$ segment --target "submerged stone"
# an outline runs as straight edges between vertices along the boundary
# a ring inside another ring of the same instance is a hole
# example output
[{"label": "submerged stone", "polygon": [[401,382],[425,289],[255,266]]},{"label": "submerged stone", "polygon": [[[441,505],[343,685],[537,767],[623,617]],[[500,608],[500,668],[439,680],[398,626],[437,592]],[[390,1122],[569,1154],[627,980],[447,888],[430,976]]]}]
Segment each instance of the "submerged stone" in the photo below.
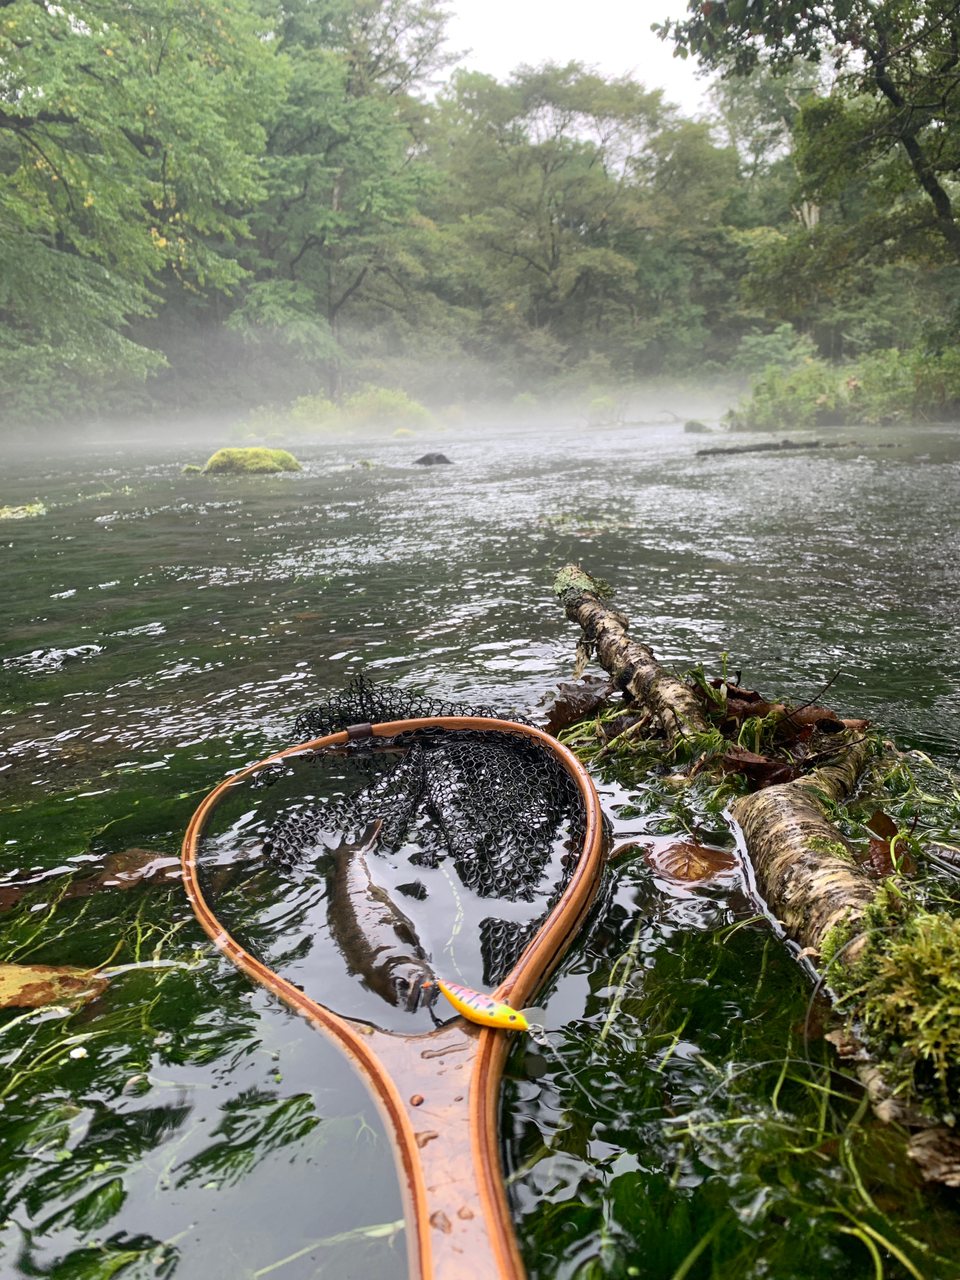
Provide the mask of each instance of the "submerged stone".
[{"label": "submerged stone", "polygon": [[206,474],[251,474],[276,473],[303,470],[301,465],[288,451],[263,447],[244,447],[242,448],[222,448],[212,455],[203,469]]},{"label": "submerged stone", "polygon": [[441,453],[437,452],[430,452],[413,461],[415,465],[432,466],[445,464],[452,465],[451,460]]}]

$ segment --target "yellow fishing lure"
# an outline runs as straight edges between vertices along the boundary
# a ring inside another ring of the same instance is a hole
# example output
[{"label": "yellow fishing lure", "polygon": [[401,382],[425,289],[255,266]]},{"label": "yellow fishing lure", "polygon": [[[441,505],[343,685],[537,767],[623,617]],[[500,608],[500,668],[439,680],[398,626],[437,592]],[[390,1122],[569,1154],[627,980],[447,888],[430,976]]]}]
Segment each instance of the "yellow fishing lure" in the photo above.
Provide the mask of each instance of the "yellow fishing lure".
[{"label": "yellow fishing lure", "polygon": [[472,1022],[496,1028],[517,1031],[542,1031],[542,1021],[531,1021],[532,1015],[539,1015],[539,1019],[543,1018],[543,1011],[538,1009],[517,1010],[506,1004],[495,1000],[490,996],[459,984],[447,982],[437,977],[436,983],[440,990],[460,1014]]}]

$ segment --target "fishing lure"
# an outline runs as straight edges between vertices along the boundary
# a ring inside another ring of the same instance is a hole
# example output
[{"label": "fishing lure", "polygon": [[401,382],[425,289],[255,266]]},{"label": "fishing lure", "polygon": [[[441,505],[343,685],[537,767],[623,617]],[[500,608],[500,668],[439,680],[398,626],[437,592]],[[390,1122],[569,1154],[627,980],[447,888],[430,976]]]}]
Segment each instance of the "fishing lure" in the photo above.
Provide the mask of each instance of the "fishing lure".
[{"label": "fishing lure", "polygon": [[495,1028],[543,1034],[544,1010],[536,1008],[516,1009],[485,994],[456,983],[451,983],[435,978],[436,985],[459,1013],[470,1021]]}]

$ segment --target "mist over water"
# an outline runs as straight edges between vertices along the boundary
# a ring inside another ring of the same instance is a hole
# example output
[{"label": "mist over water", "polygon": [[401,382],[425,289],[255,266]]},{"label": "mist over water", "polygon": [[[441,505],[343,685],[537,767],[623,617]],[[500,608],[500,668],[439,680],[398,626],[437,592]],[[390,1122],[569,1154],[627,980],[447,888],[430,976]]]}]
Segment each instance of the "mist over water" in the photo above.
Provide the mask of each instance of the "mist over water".
[{"label": "mist over water", "polygon": [[[861,445],[824,454],[695,456],[724,439],[684,435],[680,426],[595,428],[547,424],[419,437],[295,443],[304,473],[243,478],[180,475],[182,463],[206,456],[206,446],[88,452],[22,464],[3,490],[10,504],[43,498],[47,516],[3,524],[6,627],[2,652],[7,746],[20,767],[49,783],[43,762],[62,768],[64,753],[79,748],[113,763],[118,753],[157,766],[168,751],[196,743],[285,744],[296,712],[321,693],[341,688],[360,669],[443,695],[487,700],[507,709],[526,710],[569,670],[572,633],[551,595],[552,570],[571,559],[614,584],[635,632],[667,663],[717,665],[724,650],[745,681],[770,693],[809,696],[839,670],[831,695],[845,713],[869,715],[903,740],[950,754],[957,744],[957,433],[954,428],[858,429]],[[456,465],[430,468],[411,465],[425,449],[442,448]]]},{"label": "mist over water", "polygon": [[[836,675],[827,700],[842,715],[867,716],[896,739],[952,767],[960,754],[960,505],[960,429],[942,426],[845,429],[860,443],[828,452],[697,457],[697,450],[760,438],[684,434],[683,416],[710,417],[702,401],[669,417],[658,403],[629,411],[654,425],[587,426],[547,417],[399,437],[305,438],[290,445],[305,471],[281,476],[215,477],[180,473],[212,452],[202,438],[19,451],[10,456],[0,503],[44,502],[47,515],[0,524],[5,622],[1,654],[4,880],[45,875],[133,845],[175,854],[198,797],[230,771],[291,743],[296,714],[362,672],[435,695],[526,714],[556,681],[569,677],[576,635],[551,594],[554,570],[571,559],[612,584],[633,631],[666,663],[741,670],[745,686],[806,702]],[[177,1242],[177,1280],[232,1275],[244,1248],[262,1269],[314,1242],[401,1217],[381,1129],[360,1087],[330,1048],[226,967],[196,1001],[197,1026],[213,1016],[216,983],[229,993],[223,1040],[176,1062],[152,1041],[151,1090],[142,1100],[120,1092],[127,1066],[86,1081],[92,1116],[130,1115],[162,1096],[187,1110],[158,1126],[147,1156],[114,1154],[127,1198],[102,1230]],[[266,1110],[296,1096],[314,1100],[319,1129],[263,1122],[247,1165],[193,1184],[170,1169],[202,1170],[230,1138],[230,1106],[243,1113],[252,1088]],[[338,1276],[403,1274],[403,1240],[344,1240],[284,1265],[282,1277],[314,1275],[325,1258]],[[752,909],[739,882],[673,902],[658,899],[664,930],[698,928],[696,913],[743,915]],[[81,1216],[41,1228],[52,1209],[40,1196],[18,1215],[32,1224],[31,1258],[47,1263],[91,1238]],[[585,1008],[592,951],[574,948],[548,1005],[552,1019],[577,1019]],[[154,891],[152,912],[180,922],[184,937],[202,943],[179,889]],[[102,963],[111,921],[103,907],[93,955],[36,951],[48,963]],[[443,450],[453,466],[414,466],[427,450]],[[518,1214],[539,1212],[521,1184]],[[11,1226],[4,1239],[14,1257],[22,1246]],[[633,882],[623,912],[639,911]],[[319,1131],[334,1135],[326,1146],[309,1146]],[[625,796],[606,787],[610,812]]]}]

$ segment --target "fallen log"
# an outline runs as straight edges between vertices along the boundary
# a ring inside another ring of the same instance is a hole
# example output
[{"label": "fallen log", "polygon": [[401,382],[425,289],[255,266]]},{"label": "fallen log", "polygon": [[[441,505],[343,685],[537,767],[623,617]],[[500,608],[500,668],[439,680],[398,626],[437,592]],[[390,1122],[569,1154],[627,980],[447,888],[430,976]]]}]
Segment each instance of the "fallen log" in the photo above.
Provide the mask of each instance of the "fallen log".
[{"label": "fallen log", "polygon": [[[756,778],[761,788],[734,801],[729,814],[740,827],[760,895],[792,941],[813,960],[821,980],[847,1018],[847,1025],[826,1035],[844,1062],[854,1068],[878,1117],[912,1131],[907,1148],[926,1180],[960,1188],[960,1134],[956,1130],[945,1077],[940,1108],[947,1124],[918,1109],[911,1071],[929,1053],[918,1052],[904,1066],[904,1053],[870,1032],[870,1013],[863,994],[872,981],[869,971],[895,946],[910,945],[909,929],[924,930],[923,916],[894,883],[891,894],[899,904],[884,926],[881,886],[854,862],[849,842],[828,815],[828,806],[850,799],[878,740],[863,733],[864,723],[844,722],[842,735],[833,730],[829,762],[810,768],[824,753],[809,759],[803,775],[769,785]],[[626,618],[603,602],[601,586],[573,564],[558,573],[554,588],[568,615],[583,629],[582,656],[593,652],[621,690],[659,721],[671,745],[702,732],[702,758],[689,775],[709,765],[709,753],[715,753],[718,727],[732,724],[730,691],[716,721],[691,687],[658,665],[650,648],[629,638]],[[947,976],[957,970],[953,962],[960,953],[960,923],[953,920],[936,961]],[[781,704],[761,704],[765,714],[775,711],[796,724],[800,717]],[[922,1021],[928,1007],[919,989],[909,995]],[[752,753],[727,748],[720,765]],[[952,1043],[956,1038],[954,1010],[946,1009]],[[946,998],[935,973],[931,978],[942,1006]],[[923,955],[930,951],[931,939],[926,936]]]},{"label": "fallen log", "polygon": [[710,724],[695,693],[683,681],[660,665],[649,647],[631,640],[627,633],[629,623],[625,616],[604,602],[602,587],[578,566],[571,564],[560,570],[555,579],[554,589],[570,620],[579,624],[584,635],[579,650],[585,659],[592,652],[612,677],[616,686],[629,695],[633,702],[649,710],[662,729],[671,748],[695,735],[709,732]]},{"label": "fallen log", "polygon": [[818,953],[829,931],[841,925],[852,926],[876,898],[877,884],[855,864],[842,836],[827,816],[823,800],[841,801],[852,795],[857,779],[874,749],[874,742],[864,735],[841,750],[835,760],[794,781],[768,787],[736,800],[730,812],[741,828],[759,892],[781,922],[788,936],[803,948]]}]

